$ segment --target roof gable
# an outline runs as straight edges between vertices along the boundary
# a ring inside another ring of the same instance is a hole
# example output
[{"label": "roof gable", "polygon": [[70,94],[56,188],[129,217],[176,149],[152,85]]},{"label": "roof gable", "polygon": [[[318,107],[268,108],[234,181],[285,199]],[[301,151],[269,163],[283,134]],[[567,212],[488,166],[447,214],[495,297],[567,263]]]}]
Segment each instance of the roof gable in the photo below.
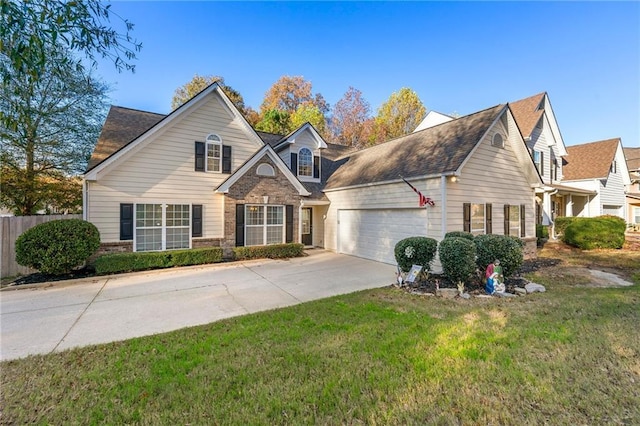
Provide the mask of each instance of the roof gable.
[{"label": "roof gable", "polygon": [[273,148],[270,145],[266,144],[251,157],[229,177],[216,188],[215,192],[224,193],[228,193],[230,188],[243,176],[265,156],[268,156],[292,184],[301,196],[307,196],[312,195],[293,174],[279,156],[275,152]]},{"label": "roof gable", "polygon": [[454,120],[454,117],[431,110],[427,114],[421,122],[416,128],[414,132],[426,129],[427,128],[453,120]]},{"label": "roof gable", "polygon": [[[218,95],[223,106],[235,120],[239,120],[241,127],[245,129],[245,133],[250,141],[254,142],[257,148],[265,144],[220,87],[218,83],[214,82],[188,101],[167,115],[162,117],[153,125],[131,140],[126,140],[123,136],[129,136],[128,132],[119,133],[123,138],[112,138],[110,144],[101,144],[102,147],[116,148],[114,152],[103,151],[104,158],[85,172],[85,179],[92,180],[96,179],[98,174],[129,155],[149,142],[156,135],[200,106],[214,93]],[[115,127],[111,123],[105,122],[104,127]],[[160,117],[160,114],[144,113]]]},{"label": "roof gable", "polygon": [[508,103],[523,138],[527,140],[532,137],[535,128],[541,120],[544,120],[544,124],[550,131],[557,146],[559,156],[567,155],[566,147],[563,140],[556,118],[547,93],[543,92],[518,101]]},{"label": "roof gable", "polygon": [[616,153],[620,140],[617,138],[594,142],[578,145],[567,147],[568,154],[563,166],[563,180],[567,181],[589,179],[605,179],[608,177],[611,164],[615,160]]},{"label": "roof gable", "polygon": [[407,178],[444,175],[458,172],[465,160],[505,109],[506,105],[497,106],[404,136],[364,150],[358,151],[343,159],[342,163],[327,181],[326,189],[335,189],[353,186],[397,180],[402,176]]},{"label": "roof gable", "polygon": [[278,152],[285,148],[287,144],[291,144],[295,143],[295,139],[304,132],[308,131],[316,141],[317,145],[317,149],[323,149],[327,148],[327,144],[322,137],[311,123],[307,122],[302,125],[285,136],[273,146]]}]

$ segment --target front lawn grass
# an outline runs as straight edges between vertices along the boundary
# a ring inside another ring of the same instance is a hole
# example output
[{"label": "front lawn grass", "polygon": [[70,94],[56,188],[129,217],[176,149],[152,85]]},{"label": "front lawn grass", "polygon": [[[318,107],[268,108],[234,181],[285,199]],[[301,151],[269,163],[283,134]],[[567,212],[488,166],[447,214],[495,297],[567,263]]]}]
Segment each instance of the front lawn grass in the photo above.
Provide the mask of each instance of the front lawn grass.
[{"label": "front lawn grass", "polygon": [[542,269],[535,274],[547,287],[547,292],[514,299],[447,300],[410,294],[389,288],[352,294],[149,337],[1,363],[0,423],[5,424],[275,424],[565,424],[640,424],[640,280],[639,261],[627,270],[637,285],[625,288],[588,288],[575,285],[556,276],[549,279]]}]

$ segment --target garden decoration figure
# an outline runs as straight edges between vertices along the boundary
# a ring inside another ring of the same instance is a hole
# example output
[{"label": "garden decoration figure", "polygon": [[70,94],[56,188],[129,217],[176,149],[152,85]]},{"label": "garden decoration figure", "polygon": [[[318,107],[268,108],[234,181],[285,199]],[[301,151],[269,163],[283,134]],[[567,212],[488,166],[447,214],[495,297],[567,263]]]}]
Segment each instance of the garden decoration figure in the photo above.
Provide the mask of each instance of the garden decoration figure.
[{"label": "garden decoration figure", "polygon": [[504,280],[502,267],[500,265],[500,261],[496,259],[493,263],[490,263],[487,267],[485,275],[486,281],[485,289],[488,294],[493,294],[496,292],[505,292],[505,286],[502,280]]}]

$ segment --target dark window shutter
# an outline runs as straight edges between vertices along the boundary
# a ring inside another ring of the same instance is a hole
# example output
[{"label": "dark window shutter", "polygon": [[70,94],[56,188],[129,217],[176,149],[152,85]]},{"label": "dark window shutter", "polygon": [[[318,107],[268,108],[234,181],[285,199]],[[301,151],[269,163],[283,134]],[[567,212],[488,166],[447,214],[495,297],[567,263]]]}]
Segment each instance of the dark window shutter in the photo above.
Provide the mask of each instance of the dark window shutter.
[{"label": "dark window shutter", "polygon": [[244,221],[245,217],[244,204],[236,204],[236,247],[240,247],[244,246]]},{"label": "dark window shutter", "polygon": [[203,205],[192,205],[192,237],[202,237],[203,233]]},{"label": "dark window shutter", "polygon": [[126,204],[122,203],[124,204],[120,204],[120,240],[133,240],[133,204]]},{"label": "dark window shutter", "polygon": [[469,203],[463,203],[463,230],[466,232],[471,232],[471,204]]},{"label": "dark window shutter", "polygon": [[293,205],[286,205],[286,211],[285,213],[286,217],[285,238],[285,242],[288,243],[292,243],[293,241]]},{"label": "dark window shutter", "polygon": [[231,159],[232,147],[227,145],[223,145],[222,148],[222,173],[226,173],[227,174],[231,173]]},{"label": "dark window shutter", "polygon": [[526,235],[526,231],[525,226],[526,222],[525,217],[526,210],[524,204],[520,204],[520,231],[521,237],[525,237]]},{"label": "dark window shutter", "polygon": [[320,157],[318,156],[314,156],[313,173],[313,177],[317,179],[320,178]]},{"label": "dark window shutter", "polygon": [[486,234],[491,234],[492,232],[492,204],[486,204],[485,217],[485,222]]},{"label": "dark window shutter", "polygon": [[290,165],[291,170],[296,177],[298,175],[297,171],[297,167],[298,159],[297,161],[298,156],[297,153],[291,153],[291,167]]},{"label": "dark window shutter", "polygon": [[544,152],[540,151],[540,175],[543,176],[544,176]]},{"label": "dark window shutter", "polygon": [[504,207],[504,235],[509,235],[509,210],[510,206],[507,204],[505,204]]},{"label": "dark window shutter", "polygon": [[204,142],[199,142],[195,141],[195,171],[200,171],[205,172],[205,163],[206,147]]}]

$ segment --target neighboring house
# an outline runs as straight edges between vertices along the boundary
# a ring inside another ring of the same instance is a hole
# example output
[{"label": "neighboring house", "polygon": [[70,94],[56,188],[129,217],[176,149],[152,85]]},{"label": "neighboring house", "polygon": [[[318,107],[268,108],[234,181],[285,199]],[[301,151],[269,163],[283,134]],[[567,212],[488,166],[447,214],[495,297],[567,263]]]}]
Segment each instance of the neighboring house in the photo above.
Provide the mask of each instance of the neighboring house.
[{"label": "neighboring house", "polygon": [[565,175],[563,159],[567,157],[568,152],[561,134],[548,94],[544,92],[515,102],[510,103],[514,116],[523,137],[526,142],[535,165],[545,185],[536,191],[537,216],[537,224],[552,225],[556,217],[585,215],[579,207],[587,204],[590,199],[597,194],[594,190],[564,185]]},{"label": "neighboring house", "polygon": [[568,211],[566,216],[574,216],[593,217],[603,215],[615,215],[627,220],[627,213],[625,209],[625,186],[630,184],[629,174],[620,138],[611,139],[567,147],[568,154],[563,167],[564,172],[563,185],[568,187],[591,191],[596,195],[586,197],[583,202],[575,199],[572,208],[572,214]]},{"label": "neighboring house", "polygon": [[628,223],[635,225],[636,227],[640,227],[640,148],[623,148],[629,174],[629,183],[626,187],[626,192],[627,218]]},{"label": "neighboring house", "polygon": [[[400,238],[421,235],[441,240],[446,232],[466,230],[473,233],[510,234],[524,239],[528,256],[535,256],[535,190],[543,185],[508,105],[500,105],[437,125],[362,151],[327,143],[308,122],[288,135],[255,132],[215,82],[167,116],[112,106],[84,177],[84,217],[99,227],[103,251],[148,251],[220,245],[227,251],[235,246],[296,242],[394,264],[393,248]],[[401,178],[406,179],[436,204],[419,207],[417,196]]]}]

